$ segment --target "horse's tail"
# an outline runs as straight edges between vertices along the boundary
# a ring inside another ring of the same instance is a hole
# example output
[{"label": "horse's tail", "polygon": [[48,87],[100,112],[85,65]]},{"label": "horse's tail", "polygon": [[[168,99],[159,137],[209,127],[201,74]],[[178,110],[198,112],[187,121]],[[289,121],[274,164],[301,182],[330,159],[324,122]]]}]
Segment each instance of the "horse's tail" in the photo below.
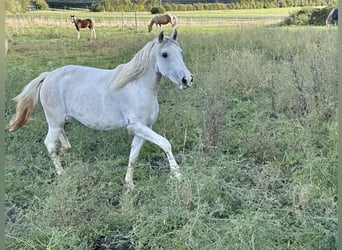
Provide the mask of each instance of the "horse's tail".
[{"label": "horse's tail", "polygon": [[170,15],[171,19],[171,24],[173,27],[176,26],[177,22],[177,18],[176,15],[172,14],[174,15]]},{"label": "horse's tail", "polygon": [[26,124],[28,120],[31,116],[32,112],[38,101],[41,84],[47,76],[49,72],[45,72],[40,74],[37,78],[34,79],[24,87],[21,93],[12,100],[17,101],[16,111],[9,123],[9,131],[14,131],[20,128],[25,124]]}]

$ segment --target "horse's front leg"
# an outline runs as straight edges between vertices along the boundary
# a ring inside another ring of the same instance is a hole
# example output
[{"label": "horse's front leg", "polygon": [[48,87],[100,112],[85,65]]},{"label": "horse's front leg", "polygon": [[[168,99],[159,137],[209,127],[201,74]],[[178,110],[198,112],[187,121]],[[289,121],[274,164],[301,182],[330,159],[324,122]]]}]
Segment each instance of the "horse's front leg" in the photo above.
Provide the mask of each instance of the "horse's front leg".
[{"label": "horse's front leg", "polygon": [[129,123],[127,127],[128,132],[133,134],[143,139],[151,142],[157,145],[166,153],[169,163],[172,174],[179,180],[180,180],[182,176],[180,172],[178,164],[176,162],[172,153],[171,146],[170,142],[165,138],[155,132],[150,128],[140,123]]},{"label": "horse's front leg", "polygon": [[80,39],[80,30],[78,26],[76,26],[77,34],[77,39]]},{"label": "horse's front leg", "polygon": [[133,190],[134,188],[133,180],[134,166],[139,154],[141,148],[145,140],[137,136],[134,136],[132,141],[130,154],[129,157],[129,161],[126,174],[125,179],[126,184],[129,190]]}]

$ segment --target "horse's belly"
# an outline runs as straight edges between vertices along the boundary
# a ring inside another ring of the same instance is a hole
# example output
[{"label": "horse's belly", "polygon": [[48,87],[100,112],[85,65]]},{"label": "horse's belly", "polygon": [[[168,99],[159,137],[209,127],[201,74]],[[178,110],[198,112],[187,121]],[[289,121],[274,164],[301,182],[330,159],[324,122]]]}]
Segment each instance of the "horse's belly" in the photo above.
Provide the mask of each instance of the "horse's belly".
[{"label": "horse's belly", "polygon": [[91,128],[99,130],[111,130],[120,128],[125,126],[126,124],[124,121],[120,112],[113,110],[103,110],[99,107],[92,107],[87,105],[81,108],[79,107],[75,109],[70,108],[67,115],[75,119],[84,125]]},{"label": "horse's belly", "polygon": [[98,122],[94,121],[89,122],[85,121],[80,121],[82,124],[90,128],[98,130],[113,130],[121,128],[125,126],[125,124],[123,123],[117,123],[109,122],[107,123],[102,121]]}]

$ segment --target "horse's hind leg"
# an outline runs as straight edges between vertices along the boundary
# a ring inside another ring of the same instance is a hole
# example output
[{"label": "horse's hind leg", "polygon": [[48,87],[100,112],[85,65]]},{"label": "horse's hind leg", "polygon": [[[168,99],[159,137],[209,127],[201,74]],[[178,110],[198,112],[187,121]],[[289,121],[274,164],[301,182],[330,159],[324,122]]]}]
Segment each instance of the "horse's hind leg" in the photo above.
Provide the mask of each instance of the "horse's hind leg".
[{"label": "horse's hind leg", "polygon": [[71,146],[69,142],[67,137],[66,136],[64,129],[62,129],[59,136],[59,140],[61,144],[61,151],[65,151],[71,148]]},{"label": "horse's hind leg", "polygon": [[[61,136],[62,138],[63,136],[61,133],[61,129],[59,128],[53,128],[49,126],[48,132],[46,138],[45,137],[44,143],[49,153],[49,155],[55,167],[56,171],[58,175],[62,174],[64,171],[61,165],[61,163],[58,154],[58,148]],[[63,145],[63,141],[62,139],[62,143]]]},{"label": "horse's hind leg", "polygon": [[96,39],[96,33],[94,28],[92,28],[91,31],[92,37]]}]

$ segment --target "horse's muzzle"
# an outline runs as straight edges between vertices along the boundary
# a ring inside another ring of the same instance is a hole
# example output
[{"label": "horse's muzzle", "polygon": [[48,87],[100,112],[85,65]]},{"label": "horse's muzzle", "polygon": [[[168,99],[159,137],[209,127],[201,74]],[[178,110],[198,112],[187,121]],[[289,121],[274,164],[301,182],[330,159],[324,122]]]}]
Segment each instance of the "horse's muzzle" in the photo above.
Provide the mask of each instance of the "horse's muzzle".
[{"label": "horse's muzzle", "polygon": [[182,82],[181,89],[185,89],[191,87],[193,82],[193,77],[191,74],[190,77],[184,77],[182,78]]}]

